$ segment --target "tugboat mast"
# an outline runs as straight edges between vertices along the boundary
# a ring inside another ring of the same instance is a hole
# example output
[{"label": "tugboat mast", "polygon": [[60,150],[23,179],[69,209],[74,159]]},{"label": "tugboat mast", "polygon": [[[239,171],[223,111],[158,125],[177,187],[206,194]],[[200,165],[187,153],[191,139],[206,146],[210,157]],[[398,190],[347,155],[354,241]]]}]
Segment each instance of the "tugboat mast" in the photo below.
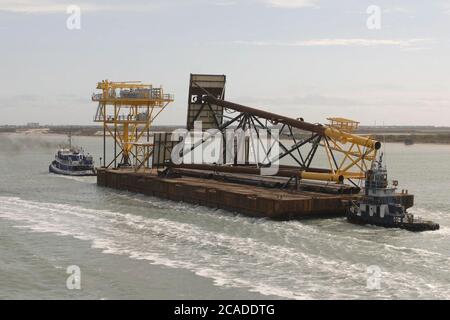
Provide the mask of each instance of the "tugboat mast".
[{"label": "tugboat mast", "polygon": [[69,149],[72,149],[72,135],[71,131],[69,131],[68,136],[69,145]]}]

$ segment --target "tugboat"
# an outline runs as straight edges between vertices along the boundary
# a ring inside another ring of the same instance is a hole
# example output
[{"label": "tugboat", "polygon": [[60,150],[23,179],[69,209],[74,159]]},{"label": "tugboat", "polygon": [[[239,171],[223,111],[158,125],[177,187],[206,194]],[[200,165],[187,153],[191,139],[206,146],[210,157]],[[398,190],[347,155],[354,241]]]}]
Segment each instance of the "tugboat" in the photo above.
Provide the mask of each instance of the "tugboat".
[{"label": "tugboat", "polygon": [[381,154],[379,160],[375,161],[371,169],[366,173],[365,188],[364,196],[357,202],[352,202],[349,208],[347,216],[347,220],[352,223],[359,224],[367,224],[390,228],[399,228],[417,232],[424,231],[437,230],[440,228],[439,224],[430,221],[426,221],[416,217],[406,211],[405,207],[400,204],[398,199],[395,196],[396,182],[393,187],[388,187],[387,176],[387,168],[382,164],[383,154]]},{"label": "tugboat", "polygon": [[72,176],[92,176],[96,175],[93,158],[90,154],[85,155],[83,149],[78,147],[72,147],[71,138],[71,134],[69,134],[69,143],[68,147],[59,149],[55,155],[55,159],[49,166],[49,172],[57,174]]}]

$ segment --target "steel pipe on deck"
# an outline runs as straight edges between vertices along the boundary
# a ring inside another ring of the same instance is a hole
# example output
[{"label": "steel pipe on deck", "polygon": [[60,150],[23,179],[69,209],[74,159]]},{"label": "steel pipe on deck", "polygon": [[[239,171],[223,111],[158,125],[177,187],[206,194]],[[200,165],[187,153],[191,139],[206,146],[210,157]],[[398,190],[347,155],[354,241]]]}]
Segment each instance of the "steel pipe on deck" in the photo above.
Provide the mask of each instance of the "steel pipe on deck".
[{"label": "steel pipe on deck", "polygon": [[[344,176],[339,174],[335,174],[331,172],[315,172],[303,170],[293,169],[287,169],[279,168],[279,169],[275,176],[286,177],[296,177],[300,179],[315,180],[322,181],[339,182],[343,182]],[[168,164],[169,167],[195,170],[214,171],[216,172],[233,173],[250,174],[257,175],[261,173],[261,168],[241,166],[229,166],[219,165],[221,166],[202,164],[179,164],[181,165]]]}]

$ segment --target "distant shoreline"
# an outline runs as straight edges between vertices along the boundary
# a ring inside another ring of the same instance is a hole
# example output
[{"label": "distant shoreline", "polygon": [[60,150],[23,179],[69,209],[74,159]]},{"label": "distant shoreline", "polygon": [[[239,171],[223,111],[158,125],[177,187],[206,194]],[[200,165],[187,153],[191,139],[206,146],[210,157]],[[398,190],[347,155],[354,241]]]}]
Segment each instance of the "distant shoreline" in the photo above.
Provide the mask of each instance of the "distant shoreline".
[{"label": "distant shoreline", "polygon": [[[413,127],[405,127],[400,126],[396,127],[361,127],[356,134],[365,135],[372,135],[375,140],[392,143],[419,144],[442,144],[446,145],[450,144],[450,127],[427,127],[423,126]],[[0,126],[0,133],[11,133],[37,135],[66,135],[70,133],[74,136],[99,137],[103,136],[103,128],[99,126],[48,126],[35,128],[31,128],[23,126]],[[176,129],[183,128],[183,126],[154,126],[150,131],[151,133],[160,132],[171,132]],[[305,136],[304,133],[294,133],[297,139]]]}]

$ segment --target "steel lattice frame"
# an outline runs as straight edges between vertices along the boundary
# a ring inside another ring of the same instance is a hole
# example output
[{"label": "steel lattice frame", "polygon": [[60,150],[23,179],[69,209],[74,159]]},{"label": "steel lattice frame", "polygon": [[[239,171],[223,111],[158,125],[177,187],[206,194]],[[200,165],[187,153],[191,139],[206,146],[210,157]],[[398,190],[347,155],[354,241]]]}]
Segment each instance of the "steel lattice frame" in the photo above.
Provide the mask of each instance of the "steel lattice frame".
[{"label": "steel lattice frame", "polygon": [[[255,136],[257,145],[264,146],[264,142],[260,139],[260,131],[265,130],[274,143],[278,143],[280,151],[276,156],[271,155],[271,147],[267,149],[264,159],[254,165],[263,167],[289,156],[296,164],[296,168],[302,173],[301,177],[307,179],[341,182],[345,179],[356,185],[353,180],[361,180],[365,178],[367,170],[371,168],[381,144],[367,137],[358,136],[335,127],[309,124],[297,119],[293,119],[239,105],[223,100],[217,99],[209,94],[204,88],[206,96],[194,120],[198,118],[201,112],[206,108],[214,114],[218,131],[225,137],[225,130],[230,128],[254,131],[255,135],[250,135],[250,145],[255,145]],[[328,164],[326,168],[312,168],[311,166],[319,147],[324,148]],[[295,129],[299,129],[310,133],[306,137],[299,140],[295,136]],[[201,144],[205,143],[215,134],[210,134],[189,149],[192,151]],[[212,107],[213,103],[224,108],[224,114],[217,114]],[[280,139],[271,134],[278,124]],[[290,147],[287,146],[286,140],[291,140]],[[221,124],[218,119],[224,119]]]}]

